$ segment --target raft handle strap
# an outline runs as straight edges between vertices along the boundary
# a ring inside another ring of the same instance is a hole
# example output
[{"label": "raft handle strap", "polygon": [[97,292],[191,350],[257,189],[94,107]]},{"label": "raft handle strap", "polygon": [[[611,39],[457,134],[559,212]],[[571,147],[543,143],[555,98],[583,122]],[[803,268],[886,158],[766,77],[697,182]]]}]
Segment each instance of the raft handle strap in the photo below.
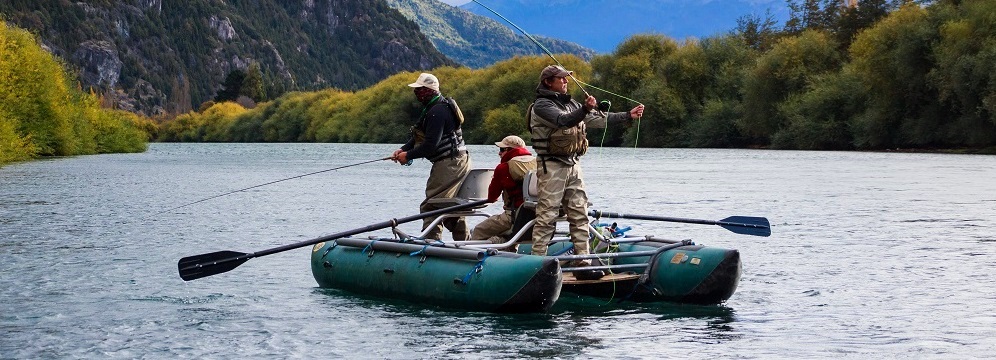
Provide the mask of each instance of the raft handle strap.
[{"label": "raft handle strap", "polygon": [[461,285],[467,285],[472,275],[476,273],[480,273],[483,269],[484,263],[489,256],[489,252],[484,252],[484,256],[482,258],[460,281]]},{"label": "raft handle strap", "polygon": [[321,258],[322,259],[324,260],[328,253],[337,246],[337,241],[335,240],[333,240],[330,245],[323,254]]},{"label": "raft handle strap", "polygon": [[430,246],[427,244],[426,244],[419,250],[412,252],[408,255],[413,256],[420,254],[424,254],[425,249]]},{"label": "raft handle strap", "polygon": [[[372,247],[373,243],[374,243],[378,240],[372,240],[361,252],[361,254],[367,254],[368,257],[372,257],[374,253],[374,249]],[[369,255],[367,252],[369,249]]]}]

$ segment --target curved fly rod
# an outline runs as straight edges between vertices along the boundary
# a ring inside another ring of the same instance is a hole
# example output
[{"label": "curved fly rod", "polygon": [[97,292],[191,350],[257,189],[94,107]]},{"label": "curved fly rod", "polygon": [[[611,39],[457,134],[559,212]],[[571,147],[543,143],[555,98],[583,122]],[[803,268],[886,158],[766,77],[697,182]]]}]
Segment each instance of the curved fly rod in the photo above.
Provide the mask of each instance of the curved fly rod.
[{"label": "curved fly rod", "polygon": [[[555,62],[562,68],[565,68],[560,61],[553,55],[551,51],[523,29],[496,11],[477,0],[471,0],[475,3],[483,7],[508,23],[523,34],[527,38],[539,47]],[[584,93],[586,97],[591,95],[585,90],[584,85],[635,103],[639,105],[643,105],[640,101],[609,91],[581,81],[576,78],[571,73],[570,77]],[[640,118],[637,119],[637,142],[638,140]],[[634,145],[635,148],[636,141]]]},{"label": "curved fly rod", "polygon": [[154,216],[206,201],[235,193],[260,187],[284,181],[321,173],[356,166],[369,163],[391,159],[391,157],[379,158],[381,159],[370,160],[348,165],[333,168],[309,173],[273,181],[237,190],[232,191],[218,195],[213,196],[189,203],[152,214],[149,216]]},{"label": "curved fly rod", "polygon": [[[471,0],[475,3],[483,7],[505,21],[518,30],[526,37],[539,47],[553,60],[560,66],[563,67],[562,63],[553,55],[551,51],[523,29],[496,11],[477,0]],[[635,103],[639,105],[644,105],[639,101],[626,97],[584,82],[579,80],[572,75],[570,75],[571,79],[575,81],[580,89],[584,92],[586,96],[591,96],[584,88],[582,85],[584,85]]]}]

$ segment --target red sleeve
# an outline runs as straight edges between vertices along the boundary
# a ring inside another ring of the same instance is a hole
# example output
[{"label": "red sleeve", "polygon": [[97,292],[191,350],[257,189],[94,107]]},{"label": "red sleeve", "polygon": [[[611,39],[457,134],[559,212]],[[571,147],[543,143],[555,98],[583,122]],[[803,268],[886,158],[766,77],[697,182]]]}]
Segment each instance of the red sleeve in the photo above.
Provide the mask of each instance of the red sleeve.
[{"label": "red sleeve", "polygon": [[504,179],[510,178],[508,167],[508,163],[500,163],[495,169],[492,180],[489,185],[488,192],[488,202],[491,203],[496,202],[501,195],[503,188]]}]

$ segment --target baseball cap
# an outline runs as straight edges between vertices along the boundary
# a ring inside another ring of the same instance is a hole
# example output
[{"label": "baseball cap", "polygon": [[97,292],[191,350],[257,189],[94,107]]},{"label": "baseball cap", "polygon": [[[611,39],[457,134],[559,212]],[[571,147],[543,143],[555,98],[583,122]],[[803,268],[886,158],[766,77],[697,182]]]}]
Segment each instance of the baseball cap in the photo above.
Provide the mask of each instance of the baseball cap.
[{"label": "baseball cap", "polygon": [[514,148],[525,147],[525,143],[523,139],[519,137],[514,135],[510,135],[505,137],[502,141],[494,143],[496,146],[504,148]]},{"label": "baseball cap", "polygon": [[434,75],[427,73],[422,73],[414,83],[408,84],[409,87],[415,88],[422,87],[426,87],[434,90],[439,92],[439,84],[438,79]]},{"label": "baseball cap", "polygon": [[549,65],[542,70],[540,77],[540,82],[548,78],[553,77],[567,77],[573,74],[573,71],[569,71],[560,66],[556,65]]}]

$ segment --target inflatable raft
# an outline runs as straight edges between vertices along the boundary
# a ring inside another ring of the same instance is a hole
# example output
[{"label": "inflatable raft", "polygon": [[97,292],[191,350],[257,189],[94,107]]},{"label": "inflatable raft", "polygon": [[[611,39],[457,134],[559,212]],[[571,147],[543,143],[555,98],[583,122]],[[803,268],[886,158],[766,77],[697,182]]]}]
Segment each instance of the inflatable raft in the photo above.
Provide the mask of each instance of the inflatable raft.
[{"label": "inflatable raft", "polygon": [[[694,223],[718,225],[738,233],[761,236],[770,235],[766,218],[732,217],[718,221],[672,218],[591,211],[590,249],[597,249],[593,254],[573,255],[568,237],[553,237],[547,256],[529,255],[531,231],[534,222],[529,205],[535,201],[534,177],[530,173],[525,181],[526,205],[517,212],[516,226],[511,230],[507,243],[493,244],[487,241],[443,241],[422,238],[426,232],[411,237],[394,227],[396,238],[367,239],[347,238],[315,244],[311,256],[311,269],[319,286],[346,290],[360,294],[399,299],[457,309],[497,312],[540,312],[548,310],[564,292],[579,296],[589,296],[641,302],[663,301],[702,304],[717,304],[729,299],[735,293],[741,274],[741,259],[737,250],[695,245],[691,240],[670,240],[649,236],[627,236],[623,232],[607,233],[596,227],[600,218],[617,218]],[[471,172],[456,198],[442,200],[436,205],[460,208],[483,197],[491,174],[489,170],[478,169]],[[450,217],[488,216],[478,211],[484,204],[441,214],[430,227]],[[560,266],[575,260],[594,260],[593,266],[572,268]],[[598,271],[605,275],[598,278],[575,276],[579,272],[589,273]],[[497,251],[517,247],[517,252]]]}]

